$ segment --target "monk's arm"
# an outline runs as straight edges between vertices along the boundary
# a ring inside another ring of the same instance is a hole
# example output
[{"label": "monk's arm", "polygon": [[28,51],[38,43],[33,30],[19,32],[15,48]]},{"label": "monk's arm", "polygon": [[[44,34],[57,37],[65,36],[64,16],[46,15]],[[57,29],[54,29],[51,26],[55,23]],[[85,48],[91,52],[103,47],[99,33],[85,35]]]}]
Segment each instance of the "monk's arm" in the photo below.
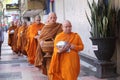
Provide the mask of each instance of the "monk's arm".
[{"label": "monk's arm", "polygon": [[80,51],[84,49],[84,46],[82,41],[79,35],[77,35],[75,39],[76,42],[77,40],[77,44],[73,45],[74,46],[73,49],[77,51]]}]

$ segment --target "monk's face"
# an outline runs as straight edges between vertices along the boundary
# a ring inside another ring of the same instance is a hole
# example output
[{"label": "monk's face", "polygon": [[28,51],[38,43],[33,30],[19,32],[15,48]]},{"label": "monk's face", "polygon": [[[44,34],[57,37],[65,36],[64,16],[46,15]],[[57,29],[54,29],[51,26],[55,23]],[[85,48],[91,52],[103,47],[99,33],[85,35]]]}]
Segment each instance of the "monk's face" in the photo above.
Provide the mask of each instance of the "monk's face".
[{"label": "monk's face", "polygon": [[72,29],[72,26],[70,22],[66,21],[63,23],[63,28],[62,26],[63,32],[68,34],[71,33]]},{"label": "monk's face", "polygon": [[22,25],[25,27],[27,26],[27,23],[25,22],[24,21]]},{"label": "monk's face", "polygon": [[17,22],[15,20],[14,25],[15,26],[17,26]]},{"label": "monk's face", "polygon": [[12,26],[14,26],[14,22],[12,20],[11,25]]},{"label": "monk's face", "polygon": [[56,23],[57,18],[55,13],[50,13],[52,14],[49,14],[48,18],[48,22],[52,24],[52,23]]},{"label": "monk's face", "polygon": [[18,22],[17,25],[17,27],[20,27],[21,26],[21,22]]},{"label": "monk's face", "polygon": [[37,24],[41,24],[40,23],[41,20],[39,16],[36,16],[35,21]]}]

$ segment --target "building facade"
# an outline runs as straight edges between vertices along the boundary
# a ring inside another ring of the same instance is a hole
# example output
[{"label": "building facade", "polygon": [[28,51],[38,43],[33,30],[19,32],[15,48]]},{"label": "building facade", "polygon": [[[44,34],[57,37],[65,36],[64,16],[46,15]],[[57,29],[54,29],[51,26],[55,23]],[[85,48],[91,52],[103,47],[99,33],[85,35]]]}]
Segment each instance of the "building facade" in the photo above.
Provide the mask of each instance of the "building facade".
[{"label": "building facade", "polygon": [[[85,12],[86,11],[89,15],[90,17],[90,12],[87,2],[87,0],[35,0],[33,1],[37,1],[40,3],[38,4],[35,3],[29,4],[34,0],[20,0],[21,2],[21,12],[23,17],[29,17],[31,18],[38,14],[40,14],[42,16],[42,20],[44,23],[49,12],[55,12],[57,15],[58,19],[57,21],[62,23],[65,20],[70,20],[72,24],[73,31],[78,33],[81,37],[85,47],[83,51],[82,50],[81,54],[89,55],[91,57],[96,58],[96,55],[95,57],[93,50],[97,47],[93,47],[91,40],[88,38],[92,35],[90,35],[90,31],[91,29],[86,17]],[[113,56],[112,61],[114,61],[117,67],[117,71],[120,75],[120,56],[119,58],[120,54],[120,39],[117,39],[116,46],[116,50],[114,55]],[[119,10],[120,6],[120,0],[112,0],[113,5],[112,6],[117,10]],[[90,0],[88,0],[91,2],[94,0]],[[94,1],[98,2],[98,0],[96,0]],[[33,9],[33,6],[36,6],[36,8],[34,7]],[[38,10],[37,12],[36,10],[37,10]],[[35,10],[36,12],[35,14]],[[30,5],[30,8],[29,6]]]},{"label": "building facade", "polygon": [[[92,46],[92,43],[90,39],[89,40],[90,34],[90,26],[87,20],[85,13],[85,10],[90,16],[90,12],[87,4],[87,0],[55,0],[55,11],[57,14],[58,20],[59,22],[63,22],[63,20],[67,20],[66,19],[71,21],[73,26],[73,31],[74,31],[80,34],[81,37],[85,46],[85,48],[83,52],[81,53],[84,54],[88,55],[95,58],[96,58],[93,51],[96,48]],[[116,44],[116,49],[112,59],[112,61],[114,61],[117,67],[117,73],[119,73],[120,75],[120,39],[117,39]],[[120,6],[120,0],[112,0],[112,6],[117,10],[119,10]],[[96,2],[99,0],[95,0]],[[118,36],[119,38],[120,36],[120,35]],[[91,1],[93,0],[88,0]]]}]

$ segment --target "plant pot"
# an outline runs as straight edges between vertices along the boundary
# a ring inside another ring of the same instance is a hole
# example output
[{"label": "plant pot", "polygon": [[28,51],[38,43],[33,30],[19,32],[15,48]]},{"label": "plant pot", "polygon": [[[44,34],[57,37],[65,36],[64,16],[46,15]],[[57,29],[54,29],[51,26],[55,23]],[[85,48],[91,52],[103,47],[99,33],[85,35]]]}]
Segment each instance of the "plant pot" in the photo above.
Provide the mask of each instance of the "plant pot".
[{"label": "plant pot", "polygon": [[92,41],[93,45],[94,45],[98,46],[98,50],[95,50],[94,52],[98,60],[103,61],[111,61],[111,59],[113,55],[115,50],[116,38],[112,37],[108,37],[110,38],[100,38],[94,39],[96,38],[90,38]]}]

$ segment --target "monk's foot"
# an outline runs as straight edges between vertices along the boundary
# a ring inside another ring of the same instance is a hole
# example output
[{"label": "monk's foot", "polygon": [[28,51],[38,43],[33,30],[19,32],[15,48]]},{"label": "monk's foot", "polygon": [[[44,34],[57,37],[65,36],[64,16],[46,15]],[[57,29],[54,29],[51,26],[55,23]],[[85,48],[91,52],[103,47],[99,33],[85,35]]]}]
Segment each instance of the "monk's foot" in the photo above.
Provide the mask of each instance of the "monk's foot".
[{"label": "monk's foot", "polygon": [[21,56],[23,56],[22,52],[20,55]]},{"label": "monk's foot", "polygon": [[50,58],[53,57],[49,54],[47,54],[43,57],[46,58]]},{"label": "monk's foot", "polygon": [[38,68],[41,68],[42,64],[42,63],[39,62],[39,64],[36,64],[35,62],[34,66]]}]

